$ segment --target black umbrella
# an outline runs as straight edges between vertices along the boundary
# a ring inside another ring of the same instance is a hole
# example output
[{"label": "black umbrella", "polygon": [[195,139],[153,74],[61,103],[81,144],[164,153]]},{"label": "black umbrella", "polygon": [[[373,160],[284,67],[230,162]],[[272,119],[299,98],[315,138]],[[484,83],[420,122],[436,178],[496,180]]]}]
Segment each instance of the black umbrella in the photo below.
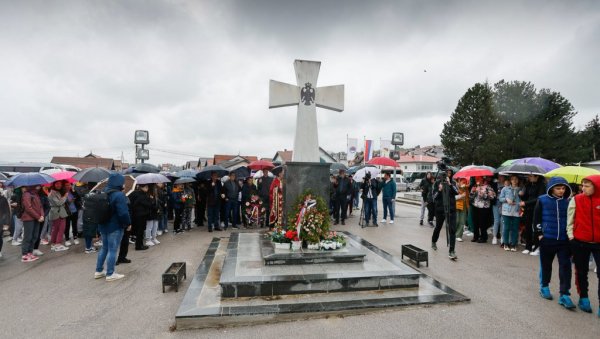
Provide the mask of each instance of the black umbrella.
[{"label": "black umbrella", "polygon": [[249,167],[243,166],[238,168],[233,171],[238,179],[244,179],[250,176],[250,172],[248,168]]},{"label": "black umbrella", "polygon": [[200,180],[209,180],[212,172],[216,172],[219,177],[225,176],[230,172],[221,166],[217,165],[212,165],[204,168],[196,175],[196,178]]},{"label": "black umbrella", "polygon": [[160,169],[156,166],[151,164],[145,163],[141,164],[137,164],[133,166],[133,172],[136,173],[159,173]]},{"label": "black umbrella", "polygon": [[546,170],[539,166],[531,164],[525,163],[515,163],[506,167],[498,173],[502,175],[509,174],[515,174],[530,175],[528,174],[543,176],[546,172]]},{"label": "black umbrella", "polygon": [[72,179],[85,183],[92,182],[96,183],[108,178],[111,173],[112,172],[104,168],[98,167],[93,168],[88,168],[81,171],[74,175]]}]

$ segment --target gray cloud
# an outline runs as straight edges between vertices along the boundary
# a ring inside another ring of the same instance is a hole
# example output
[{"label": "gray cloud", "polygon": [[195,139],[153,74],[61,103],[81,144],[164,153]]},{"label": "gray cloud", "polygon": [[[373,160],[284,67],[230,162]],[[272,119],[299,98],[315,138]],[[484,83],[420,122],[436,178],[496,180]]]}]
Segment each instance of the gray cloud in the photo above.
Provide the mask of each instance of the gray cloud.
[{"label": "gray cloud", "polygon": [[49,160],[52,155],[83,155],[91,150],[105,156],[133,158],[133,130],[148,129],[151,134],[152,162],[182,162],[191,156],[159,152],[167,149],[190,155],[209,155],[216,153],[239,153],[270,157],[277,149],[292,148],[296,108],[268,110],[268,79],[294,83],[293,59],[322,60],[319,85],[346,84],[346,110],[342,113],[318,109],[320,144],[326,149],[340,151],[345,149],[346,136],[387,140],[393,131],[404,131],[407,145],[438,143],[441,130],[461,95],[477,81],[530,80],[538,87],[560,91],[577,109],[576,125],[582,126],[600,111],[595,91],[599,86],[597,62],[600,52],[596,39],[600,32],[600,6],[594,0],[566,4],[559,1],[484,3],[477,1],[286,1],[59,1],[0,2],[0,104],[4,126],[0,149],[0,160]]}]

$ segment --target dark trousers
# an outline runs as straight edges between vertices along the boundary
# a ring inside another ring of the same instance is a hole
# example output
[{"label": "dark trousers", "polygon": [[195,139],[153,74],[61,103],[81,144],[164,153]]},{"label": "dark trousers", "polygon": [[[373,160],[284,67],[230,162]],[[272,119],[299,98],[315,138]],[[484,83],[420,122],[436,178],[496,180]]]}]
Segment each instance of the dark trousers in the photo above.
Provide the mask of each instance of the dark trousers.
[{"label": "dark trousers", "polygon": [[526,250],[533,251],[538,248],[539,244],[538,238],[533,234],[533,216],[534,210],[525,210],[524,217],[525,223],[523,232],[524,238],[526,245]]},{"label": "dark trousers", "polygon": [[227,228],[230,223],[232,227],[233,226],[239,225],[240,221],[239,218],[240,208],[239,203],[237,200],[231,199],[226,201],[226,210],[224,222],[225,226],[223,227]]},{"label": "dark trousers", "polygon": [[195,211],[196,217],[195,223],[200,226],[204,226],[204,221],[206,221],[206,201],[204,200],[199,200],[199,201],[196,205]]},{"label": "dark trousers", "polygon": [[23,221],[23,240],[21,246],[22,252],[22,256],[33,252],[35,242],[39,236],[40,223],[36,220],[30,221]]},{"label": "dark trousers", "polygon": [[334,203],[334,208],[333,213],[336,224],[340,219],[340,209],[341,211],[341,220],[344,221],[347,217],[347,202],[346,195],[342,195],[344,196],[339,196],[335,198]]},{"label": "dark trousers", "polygon": [[126,228],[125,230],[120,243],[120,247],[118,256],[118,260],[122,261],[122,260],[127,258],[128,252],[130,235],[131,232],[126,231]]},{"label": "dark trousers", "polygon": [[146,226],[146,222],[144,218],[143,220],[137,220],[132,223],[132,226],[134,233],[136,237],[135,244],[135,249],[139,249],[143,248],[144,244],[144,234]]},{"label": "dark trousers", "polygon": [[75,212],[68,216],[65,221],[65,223],[66,221],[64,234],[65,240],[69,240],[71,239],[69,234],[71,229],[72,229],[73,238],[78,238],[77,223],[78,216],[77,212]]},{"label": "dark trousers", "polygon": [[[589,285],[588,280],[589,263],[590,253],[594,258],[597,266],[600,262],[600,244],[595,244],[577,241],[576,239],[571,242],[571,250],[573,254],[573,259],[575,266],[575,280],[578,293],[581,298],[588,298],[588,289]],[[598,285],[598,297],[600,301],[600,282]],[[600,270],[597,271],[597,276],[600,281]]]},{"label": "dark trousers", "polygon": [[207,210],[208,214],[208,229],[211,230],[216,229],[214,228],[219,228],[219,218],[220,208],[219,204],[214,206],[208,206]]},{"label": "dark trousers", "polygon": [[559,271],[560,295],[570,295],[571,279],[571,252],[569,242],[566,240],[559,240],[542,238],[540,241],[540,252],[541,274],[541,286],[546,287],[549,285],[552,273],[552,266],[555,256],[558,256]]},{"label": "dark trousers", "polygon": [[473,240],[478,240],[487,241],[488,236],[487,231],[491,224],[491,208],[484,208],[472,207],[473,214],[474,234]]},{"label": "dark trousers", "polygon": [[426,206],[427,206],[428,215],[427,218],[428,222],[432,222],[434,219],[435,214],[434,207],[434,203],[432,202],[428,202]]},{"label": "dark trousers", "polygon": [[[447,225],[448,231],[449,251],[451,252],[455,250],[456,234],[456,211],[451,209],[448,213],[448,221]],[[435,243],[438,241],[440,233],[444,223],[446,215],[445,215],[444,211],[436,211],[435,217],[436,221],[435,226],[432,237],[432,242]]]},{"label": "dark trousers", "polygon": [[269,215],[271,208],[269,198],[267,197],[265,201],[263,198],[263,205],[265,208],[265,215],[264,219],[263,226],[268,227],[269,225]]},{"label": "dark trousers", "polygon": [[175,209],[174,212],[174,231],[177,231],[181,229],[182,220],[183,210],[182,208],[178,209]]}]

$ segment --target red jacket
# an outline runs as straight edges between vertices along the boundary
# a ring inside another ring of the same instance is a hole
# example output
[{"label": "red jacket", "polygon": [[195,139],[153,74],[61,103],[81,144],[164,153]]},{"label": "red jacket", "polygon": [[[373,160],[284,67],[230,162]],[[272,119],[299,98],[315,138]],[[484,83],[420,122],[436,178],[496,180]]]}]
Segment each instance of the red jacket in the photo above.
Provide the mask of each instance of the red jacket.
[{"label": "red jacket", "polygon": [[23,221],[36,221],[40,219],[44,214],[40,198],[38,194],[33,194],[26,190],[23,194],[22,199],[23,213],[21,219]]},{"label": "red jacket", "polygon": [[593,182],[594,189],[594,194],[591,196],[585,196],[582,192],[574,197],[576,206],[575,207],[575,214],[573,226],[573,234],[575,239],[586,242],[600,243],[600,175],[594,175],[584,178]]}]

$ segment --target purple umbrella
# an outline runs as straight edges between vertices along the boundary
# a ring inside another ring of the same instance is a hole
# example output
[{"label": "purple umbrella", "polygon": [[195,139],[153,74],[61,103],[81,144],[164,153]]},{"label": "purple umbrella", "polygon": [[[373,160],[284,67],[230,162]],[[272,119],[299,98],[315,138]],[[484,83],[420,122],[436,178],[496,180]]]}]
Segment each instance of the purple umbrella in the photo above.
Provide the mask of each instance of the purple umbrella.
[{"label": "purple umbrella", "polygon": [[529,158],[524,158],[516,160],[514,163],[517,164],[515,163],[527,164],[536,165],[542,168],[548,172],[557,168],[562,167],[561,165],[549,160],[543,158],[537,157],[527,157]]}]

